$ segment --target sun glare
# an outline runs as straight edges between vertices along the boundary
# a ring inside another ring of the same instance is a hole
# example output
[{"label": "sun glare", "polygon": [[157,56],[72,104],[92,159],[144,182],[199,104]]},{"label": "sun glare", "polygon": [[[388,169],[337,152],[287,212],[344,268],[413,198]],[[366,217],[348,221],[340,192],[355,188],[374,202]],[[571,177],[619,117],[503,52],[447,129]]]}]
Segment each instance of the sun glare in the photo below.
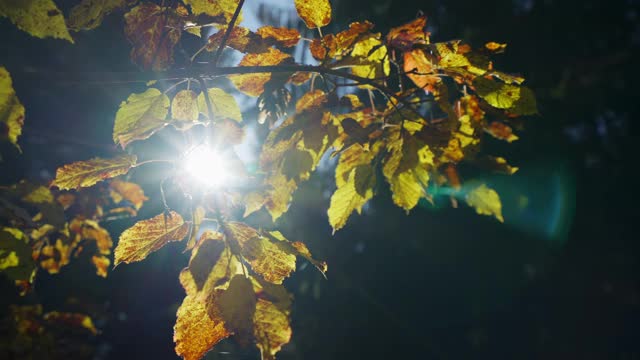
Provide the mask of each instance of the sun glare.
[{"label": "sun glare", "polygon": [[224,185],[229,182],[229,176],[226,162],[222,155],[205,145],[199,145],[186,154],[184,166],[185,170],[191,178],[200,184],[209,187],[216,187]]}]

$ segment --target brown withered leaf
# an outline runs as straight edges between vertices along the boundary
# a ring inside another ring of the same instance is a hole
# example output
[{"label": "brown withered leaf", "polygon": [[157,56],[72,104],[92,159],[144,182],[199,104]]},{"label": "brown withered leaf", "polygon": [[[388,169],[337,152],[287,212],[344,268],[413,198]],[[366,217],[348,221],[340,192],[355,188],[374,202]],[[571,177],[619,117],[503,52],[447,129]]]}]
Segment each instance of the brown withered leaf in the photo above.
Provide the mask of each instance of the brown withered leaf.
[{"label": "brown withered leaf", "polygon": [[401,26],[393,28],[390,30],[386,38],[387,44],[391,47],[403,51],[410,51],[414,45],[423,45],[429,43],[429,33],[425,30],[427,20],[426,16],[420,16],[414,20]]},{"label": "brown withered leaf", "polygon": [[145,69],[160,71],[167,69],[174,62],[173,55],[175,45],[179,42],[182,31],[182,26],[181,21],[174,9],[168,8],[163,8],[153,3],[147,2],[143,2],[124,15],[125,21],[125,34],[133,46],[130,56],[133,62]]},{"label": "brown withered leaf", "polygon": [[495,138],[506,141],[510,143],[519,139],[519,137],[513,133],[513,131],[510,126],[498,121],[492,121],[489,125],[485,127],[485,131]]},{"label": "brown withered leaf", "polygon": [[[270,73],[256,73],[252,74],[244,74],[229,76],[229,78],[238,89],[239,90],[247,95],[256,97],[264,92],[264,86],[272,77]],[[248,66],[267,66],[280,64],[291,58],[288,54],[284,53],[279,50],[269,47],[267,52],[256,54],[246,54],[238,65],[239,67]]]},{"label": "brown withered leaf", "polygon": [[77,162],[69,164],[57,169],[56,176],[51,185],[57,187],[62,190],[77,189],[84,187],[89,187],[101,181],[127,173],[136,164],[137,158],[135,155],[124,154],[114,158],[109,159],[99,158],[94,158],[90,160]]},{"label": "brown withered leaf", "polygon": [[331,22],[332,12],[331,5],[329,0],[295,0],[295,6],[299,16],[305,23],[308,28],[313,29],[322,27],[327,25]]},{"label": "brown withered leaf", "polygon": [[255,308],[255,312],[253,317],[254,329],[254,336],[263,360],[275,360],[275,354],[280,351],[281,347],[290,341],[292,334],[292,330],[289,321],[289,310],[280,308],[275,304],[270,301],[263,299],[258,299]]},{"label": "brown withered leaf", "polygon": [[[111,192],[112,199],[116,194],[122,198],[130,202],[136,210],[139,210],[148,199],[145,195],[143,189],[139,185],[132,182],[128,182],[117,179],[113,179],[109,185]],[[115,203],[119,203],[122,201],[114,201]]]},{"label": "brown withered leaf", "polygon": [[281,27],[279,28],[271,26],[263,26],[258,29],[256,33],[265,40],[271,43],[285,47],[291,47],[296,45],[299,41],[301,36],[298,30],[294,29]]},{"label": "brown withered leaf", "polygon": [[165,214],[160,214],[150,219],[137,222],[136,224],[122,233],[119,239],[115,252],[114,267],[121,263],[129,263],[144,260],[151,253],[158,250],[169,242],[182,240],[188,233],[190,224],[184,222],[182,218],[178,213],[171,211],[167,217]]},{"label": "brown withered leaf", "polygon": [[[250,52],[253,53],[261,53],[266,52],[269,46],[263,39],[261,36],[244,27],[238,26],[234,26],[226,42],[226,46],[244,53]],[[227,30],[227,27],[221,27],[219,31],[208,38],[206,49],[209,51],[216,51],[221,44]]]}]

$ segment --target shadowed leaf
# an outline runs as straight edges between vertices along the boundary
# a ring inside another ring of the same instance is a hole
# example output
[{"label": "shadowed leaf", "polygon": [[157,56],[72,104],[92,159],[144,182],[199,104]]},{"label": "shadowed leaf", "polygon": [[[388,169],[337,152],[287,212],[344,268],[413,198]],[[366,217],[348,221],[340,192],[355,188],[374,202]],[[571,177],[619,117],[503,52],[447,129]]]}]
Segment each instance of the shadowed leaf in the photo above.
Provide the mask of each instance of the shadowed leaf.
[{"label": "shadowed leaf", "polygon": [[18,138],[21,134],[24,123],[25,111],[24,107],[20,102],[16,95],[15,90],[13,89],[11,76],[4,67],[0,67],[0,124],[4,125],[0,127],[0,139],[6,139],[15,146],[20,149],[17,143]]}]

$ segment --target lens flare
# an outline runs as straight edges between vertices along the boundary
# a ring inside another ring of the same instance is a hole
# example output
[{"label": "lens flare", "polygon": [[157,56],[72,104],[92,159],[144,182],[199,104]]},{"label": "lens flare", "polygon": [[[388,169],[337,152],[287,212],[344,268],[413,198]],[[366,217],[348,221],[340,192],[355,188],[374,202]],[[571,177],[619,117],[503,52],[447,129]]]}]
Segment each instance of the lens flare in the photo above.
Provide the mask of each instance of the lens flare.
[{"label": "lens flare", "polygon": [[228,167],[224,157],[220,153],[215,151],[209,147],[204,145],[200,145],[188,152],[185,157],[184,169],[191,178],[198,183],[207,187],[219,187],[229,183],[229,176]]}]

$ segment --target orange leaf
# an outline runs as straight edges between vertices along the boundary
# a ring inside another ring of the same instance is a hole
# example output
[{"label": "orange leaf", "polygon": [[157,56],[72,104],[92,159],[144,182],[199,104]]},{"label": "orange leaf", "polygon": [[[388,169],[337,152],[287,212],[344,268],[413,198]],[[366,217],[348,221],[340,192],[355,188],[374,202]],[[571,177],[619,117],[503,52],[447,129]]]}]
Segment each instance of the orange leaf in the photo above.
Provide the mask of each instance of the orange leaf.
[{"label": "orange leaf", "polygon": [[190,224],[184,222],[182,218],[178,213],[171,211],[167,217],[165,214],[160,214],[148,220],[140,221],[133,226],[122,233],[115,251],[115,266],[123,262],[128,263],[144,260],[149,254],[161,248],[169,242],[182,240],[187,235]]},{"label": "orange leaf", "polygon": [[404,51],[410,51],[415,44],[429,44],[429,34],[425,29],[427,20],[426,16],[420,16],[414,20],[401,26],[393,28],[390,30],[387,36],[387,44],[391,47]]},{"label": "orange leaf", "polygon": [[329,0],[295,0],[295,6],[298,13],[302,20],[304,21],[308,28],[313,29],[322,27],[328,25],[331,20],[332,12]]},{"label": "orange leaf", "polygon": [[104,256],[94,256],[96,255],[92,256],[92,261],[96,268],[96,273],[100,276],[106,278],[108,273],[108,268],[110,264],[110,259]]},{"label": "orange leaf", "polygon": [[498,139],[506,141],[510,143],[514,141],[519,139],[519,137],[513,133],[513,131],[511,127],[501,122],[495,121],[490,123],[488,127],[485,129],[489,134]]},{"label": "orange leaf", "polygon": [[77,162],[69,164],[57,169],[56,173],[56,177],[50,186],[57,186],[60,190],[77,189],[84,187],[89,187],[103,180],[115,177],[127,173],[135,164],[138,158],[134,155],[125,154],[111,159],[95,158],[90,160]]},{"label": "orange leaf", "polygon": [[296,45],[300,39],[301,36],[298,30],[294,29],[286,28],[278,28],[271,26],[263,26],[257,30],[257,34],[263,38],[263,39],[272,41],[282,46],[287,47],[291,47]]},{"label": "orange leaf", "polygon": [[143,189],[137,184],[129,182],[122,181],[118,179],[114,179],[110,184],[111,191],[116,193],[120,196],[128,201],[133,205],[136,210],[139,210],[142,206],[148,199],[144,194]]},{"label": "orange leaf", "polygon": [[[256,97],[263,93],[265,84],[271,79],[271,73],[255,73],[253,74],[245,74],[229,76],[230,79],[239,90],[248,95]],[[247,66],[264,66],[277,65],[291,58],[289,55],[284,53],[279,50],[270,47],[267,52],[258,54],[249,53],[243,57],[238,66],[240,67]]]},{"label": "orange leaf", "polygon": [[432,64],[427,58],[423,50],[419,49],[417,49],[404,53],[404,71],[409,73],[407,75],[414,83],[418,87],[432,92],[436,91],[436,85],[442,81],[438,76],[431,75],[435,73]]}]

